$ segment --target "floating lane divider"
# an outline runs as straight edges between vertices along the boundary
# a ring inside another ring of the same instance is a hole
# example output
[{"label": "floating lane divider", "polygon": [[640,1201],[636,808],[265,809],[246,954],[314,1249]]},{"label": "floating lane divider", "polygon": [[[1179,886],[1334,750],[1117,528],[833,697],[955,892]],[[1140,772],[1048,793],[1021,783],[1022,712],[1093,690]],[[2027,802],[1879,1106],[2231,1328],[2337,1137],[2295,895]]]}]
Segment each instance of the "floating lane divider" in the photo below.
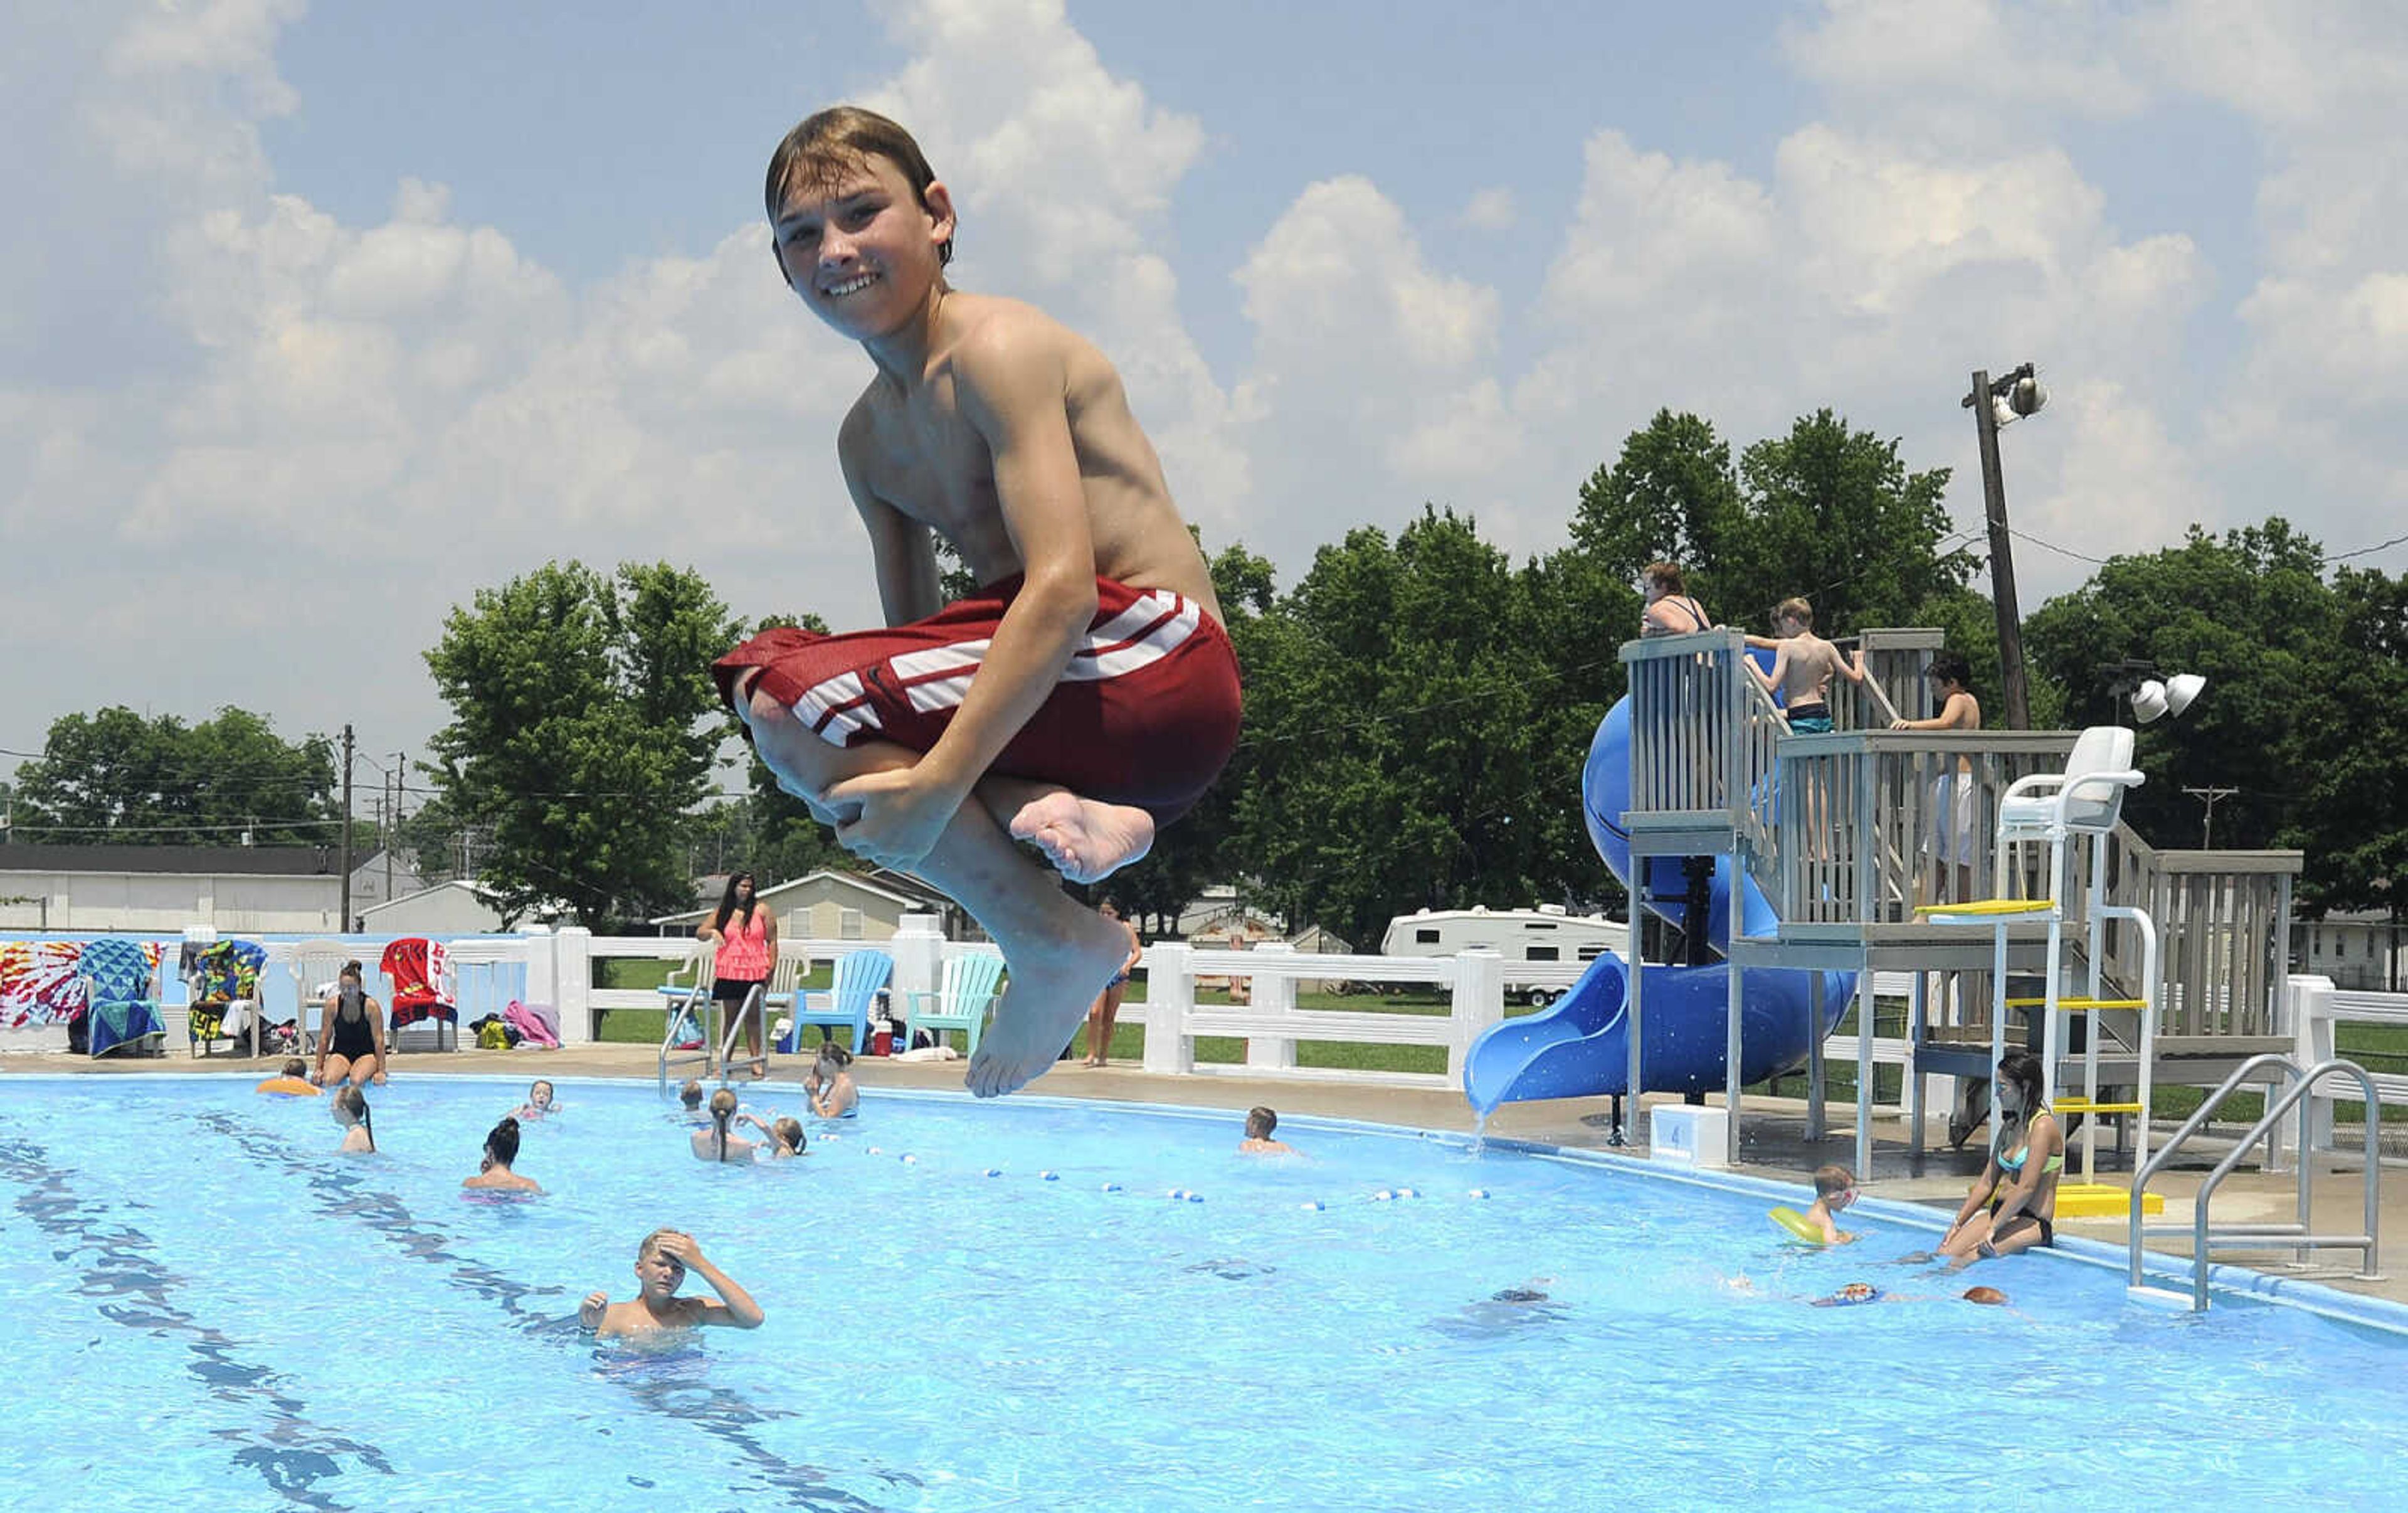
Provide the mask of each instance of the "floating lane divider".
[{"label": "floating lane divider", "polygon": [[[1421,1189],[1410,1186],[1376,1189],[1357,1201],[1372,1203],[1386,1203],[1418,1199],[1427,1196]],[[892,1153],[876,1145],[855,1146],[872,1158],[892,1155],[903,1165],[919,1165],[919,1158],[913,1153]],[[1202,1192],[1182,1187],[1166,1189],[1164,1196],[1171,1202],[1200,1203],[1206,1201]],[[1302,1201],[1297,1206],[1307,1212],[1324,1212],[1332,1205],[1329,1200],[1315,1198]],[[1004,1168],[989,1165],[979,1169],[979,1176],[992,1180],[1008,1175]],[[1123,1182],[1107,1179],[1100,1184],[1099,1190],[1108,1194],[1127,1191]],[[1492,1197],[1490,1189],[1471,1188],[1463,1194],[1469,1201],[1484,1201]],[[1782,1218],[1784,1213],[1803,1223],[1802,1218],[1790,1210],[1776,1209],[1773,1216],[1803,1236],[1806,1232]],[[1060,1182],[1061,1173],[1047,1168],[1037,1173],[1038,1181]],[[829,1133],[824,1140],[835,1140],[837,1136]]]}]

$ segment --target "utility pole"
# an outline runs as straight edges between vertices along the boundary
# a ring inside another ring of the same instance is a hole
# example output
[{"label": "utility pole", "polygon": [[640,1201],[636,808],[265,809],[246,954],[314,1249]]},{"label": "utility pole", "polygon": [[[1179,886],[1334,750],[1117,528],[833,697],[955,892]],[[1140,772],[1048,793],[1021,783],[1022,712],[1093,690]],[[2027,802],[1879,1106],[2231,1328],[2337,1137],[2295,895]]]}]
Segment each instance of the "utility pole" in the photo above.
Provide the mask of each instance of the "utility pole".
[{"label": "utility pole", "polygon": [[407,754],[398,752],[394,755],[395,764],[392,773],[393,797],[389,823],[380,832],[385,860],[385,900],[390,902],[394,896],[394,833],[399,823],[402,800],[402,774]]},{"label": "utility pole", "polygon": [[343,791],[341,845],[340,920],[337,932],[343,934],[351,933],[351,878],[353,859],[352,807],[354,739],[351,726],[347,723],[342,731],[343,771]]},{"label": "utility pole", "polygon": [[1985,505],[1991,569],[2007,727],[2015,729],[2029,728],[2028,697],[2020,635],[2020,625],[1992,389],[1987,370],[1975,370],[1971,376],[1971,391],[1962,403],[1975,412]]},{"label": "utility pole", "polygon": [[2205,806],[2202,824],[2201,850],[2212,850],[2212,824],[2214,808],[2220,800],[2237,795],[2238,787],[2208,785],[2204,786],[2186,786],[2182,790],[2187,794],[2201,799]]}]

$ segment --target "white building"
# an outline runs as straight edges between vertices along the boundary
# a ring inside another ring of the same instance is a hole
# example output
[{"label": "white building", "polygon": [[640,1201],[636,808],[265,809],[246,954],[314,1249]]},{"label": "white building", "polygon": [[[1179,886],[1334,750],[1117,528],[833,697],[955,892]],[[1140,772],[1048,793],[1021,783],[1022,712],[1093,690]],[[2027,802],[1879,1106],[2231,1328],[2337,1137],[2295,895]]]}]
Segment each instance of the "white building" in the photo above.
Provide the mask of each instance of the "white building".
[{"label": "white building", "polygon": [[[781,939],[887,941],[896,932],[905,913],[936,914],[945,935],[954,938],[963,917],[957,907],[926,885],[896,873],[882,872],[873,876],[824,868],[799,878],[759,890],[759,901],[776,915]],[[649,920],[666,934],[689,934],[717,913],[716,898],[707,906]]]},{"label": "white building", "polygon": [[474,883],[456,879],[358,910],[366,934],[444,938],[460,935],[506,933],[511,929],[487,890]]},{"label": "white building", "polygon": [[2400,992],[2403,976],[2408,974],[2408,942],[2402,939],[2408,933],[2385,912],[2369,912],[2329,915],[2322,920],[2295,923],[2292,956],[2297,972],[2329,977],[2338,988],[2358,990]]},{"label": "white building", "polygon": [[[340,933],[344,929],[339,850],[332,847],[222,847],[25,844],[0,844],[0,928],[77,931],[130,930],[175,934],[189,925],[211,926],[223,934]],[[358,862],[351,872],[351,907],[353,918],[388,899],[386,859],[380,852]],[[390,870],[393,895],[419,892],[425,885],[414,872],[395,861]]]}]

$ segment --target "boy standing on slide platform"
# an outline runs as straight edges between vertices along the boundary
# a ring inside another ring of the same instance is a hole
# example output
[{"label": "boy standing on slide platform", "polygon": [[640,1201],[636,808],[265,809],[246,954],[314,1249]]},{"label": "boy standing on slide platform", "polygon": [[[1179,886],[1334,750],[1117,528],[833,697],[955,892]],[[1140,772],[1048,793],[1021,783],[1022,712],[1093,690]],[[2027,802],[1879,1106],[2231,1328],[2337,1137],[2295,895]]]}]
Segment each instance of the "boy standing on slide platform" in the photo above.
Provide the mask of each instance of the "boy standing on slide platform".
[{"label": "boy standing on slide platform", "polygon": [[[785,281],[827,324],[861,344],[878,369],[838,430],[838,463],[867,535],[887,629],[834,635],[775,628],[716,662],[713,675],[769,768],[858,856],[923,876],[968,910],[1003,949],[1010,980],[965,1079],[978,1096],[1008,1094],[1050,1067],[1126,956],[1126,933],[1069,896],[1012,839],[1031,841],[1070,882],[1092,883],[1145,855],[1156,831],[1200,799],[1233,750],[1240,713],[1238,670],[1209,574],[1111,363],[1078,335],[1025,303],[954,291],[944,279],[956,223],[950,195],[904,128],[867,110],[843,106],[808,117],[775,150],[764,195]],[[982,586],[967,599],[941,604],[931,533],[944,536]]]}]

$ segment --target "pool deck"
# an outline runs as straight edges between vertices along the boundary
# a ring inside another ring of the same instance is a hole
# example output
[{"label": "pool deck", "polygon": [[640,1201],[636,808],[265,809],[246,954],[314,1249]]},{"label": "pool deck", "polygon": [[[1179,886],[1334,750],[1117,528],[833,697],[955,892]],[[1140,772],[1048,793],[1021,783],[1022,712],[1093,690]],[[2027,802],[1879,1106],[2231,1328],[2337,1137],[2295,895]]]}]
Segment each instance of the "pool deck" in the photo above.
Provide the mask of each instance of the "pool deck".
[{"label": "pool deck", "polygon": [[[1095,1070],[1066,1060],[1030,1089],[1053,1097],[1240,1110],[1265,1102],[1290,1116],[1315,1116],[1469,1134],[1474,1120],[1465,1100],[1455,1090],[1314,1078],[1250,1076],[1238,1072],[1181,1076],[1150,1075],[1130,1062]],[[2286,1250],[2217,1250],[2216,1261],[2408,1304],[2408,1174],[2386,1168],[2381,1184],[2382,1242],[2377,1280],[2357,1278],[2357,1250],[2311,1251],[2306,1268],[2292,1270]],[[1854,1108],[1833,1105],[1823,1140],[1808,1142],[1803,1101],[1752,1097],[1744,1113],[1742,1174],[1800,1184],[1819,1163],[1852,1160],[1855,1143]],[[1945,1119],[1935,1121],[1921,1168],[1911,1169],[1903,1120],[1877,1119],[1867,1196],[1953,1213],[1984,1163],[1980,1145],[1951,1153],[1938,1131]],[[649,1045],[598,1045],[542,1053],[463,1049],[454,1053],[410,1053],[399,1059],[396,1076],[423,1072],[451,1075],[653,1077],[659,1053]],[[1609,1149],[1604,1098],[1507,1103],[1488,1122],[1490,1135],[1603,1152]],[[99,1061],[56,1054],[0,1054],[0,1079],[10,1074],[72,1074],[100,1076],[208,1072],[273,1076],[282,1059],[156,1057]],[[2218,1191],[2218,1223],[2281,1222],[2293,1218],[2295,1178],[2247,1167],[2236,1171]],[[862,1088],[960,1089],[963,1064],[863,1058],[853,1068]],[[2363,1179],[2355,1169],[2319,1173],[2315,1187],[2315,1227],[2326,1233],[2358,1227]],[[2159,1179],[2166,1210],[2153,1223],[2189,1223],[2196,1189],[2229,1144],[2223,1144]],[[2060,1220],[2058,1232],[2121,1246],[2127,1236],[2125,1219]],[[799,1085],[805,1063],[783,1058],[772,1068],[771,1085]],[[2151,1238],[2151,1251],[2187,1257],[2187,1235]],[[2109,1171],[2103,1147],[2100,1181],[2126,1185],[2129,1170]],[[2079,1168],[2079,1143],[2068,1164]]]}]

